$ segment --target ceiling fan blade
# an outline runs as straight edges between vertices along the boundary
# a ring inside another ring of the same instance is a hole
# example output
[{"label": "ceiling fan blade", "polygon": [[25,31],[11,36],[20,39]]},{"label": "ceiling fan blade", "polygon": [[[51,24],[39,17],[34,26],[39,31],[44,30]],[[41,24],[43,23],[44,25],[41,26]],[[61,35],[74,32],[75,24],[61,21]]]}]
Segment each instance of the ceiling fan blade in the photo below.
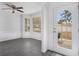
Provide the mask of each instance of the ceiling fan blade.
[{"label": "ceiling fan blade", "polygon": [[23,13],[25,12],[21,10],[20,10],[16,10]]},{"label": "ceiling fan blade", "polygon": [[16,8],[16,6],[12,4],[11,5],[9,4],[4,4],[12,8]]},{"label": "ceiling fan blade", "polygon": [[23,9],[23,7],[16,7],[16,9]]},{"label": "ceiling fan blade", "polygon": [[12,7],[12,6],[8,4],[4,4],[10,7]]},{"label": "ceiling fan blade", "polygon": [[20,12],[24,13],[24,11],[18,9],[23,9],[23,7],[16,7],[15,5],[11,4],[4,4],[7,5],[9,7],[11,7],[13,11],[11,12],[14,13],[15,13],[15,9],[16,10]]}]

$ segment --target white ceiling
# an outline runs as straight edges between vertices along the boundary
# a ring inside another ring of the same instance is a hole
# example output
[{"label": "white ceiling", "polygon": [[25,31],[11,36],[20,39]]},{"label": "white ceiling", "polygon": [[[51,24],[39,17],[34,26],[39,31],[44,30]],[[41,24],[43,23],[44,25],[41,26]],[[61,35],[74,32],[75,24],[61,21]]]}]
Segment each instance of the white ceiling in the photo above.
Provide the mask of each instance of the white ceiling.
[{"label": "white ceiling", "polygon": [[50,4],[52,7],[53,8],[62,6],[66,6],[72,4],[73,3],[77,3],[75,2],[50,2]]},{"label": "white ceiling", "polygon": [[[9,7],[4,4],[7,3],[11,3],[17,6],[18,7],[23,7],[24,12],[25,14],[29,14],[37,12],[41,10],[41,8],[48,2],[3,2],[5,3],[0,2],[0,9],[3,8]],[[53,8],[59,6],[71,4],[71,2],[49,2]],[[10,11],[12,12],[11,9]],[[16,12],[17,12],[17,11],[16,10]]]},{"label": "white ceiling", "polygon": [[[41,9],[45,4],[47,2],[8,2],[2,3],[1,1],[0,5],[3,4],[4,5],[6,3],[11,3],[19,7],[23,7],[24,13],[28,14],[33,13],[34,13],[41,10]],[[8,7],[6,6],[2,6],[2,8],[4,7]]]}]

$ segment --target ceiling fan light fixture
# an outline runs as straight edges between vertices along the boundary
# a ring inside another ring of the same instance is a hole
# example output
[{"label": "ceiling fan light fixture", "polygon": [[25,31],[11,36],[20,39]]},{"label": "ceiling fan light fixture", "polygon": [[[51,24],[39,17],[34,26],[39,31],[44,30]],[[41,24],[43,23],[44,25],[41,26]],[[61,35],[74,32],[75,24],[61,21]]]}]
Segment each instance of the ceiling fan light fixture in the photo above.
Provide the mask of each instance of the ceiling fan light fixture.
[{"label": "ceiling fan light fixture", "polygon": [[20,12],[23,13],[25,12],[21,10],[24,8],[22,7],[16,7],[16,5],[11,4],[7,3],[9,4],[4,4],[7,6],[11,8],[12,8],[12,13],[15,13],[15,10]]}]

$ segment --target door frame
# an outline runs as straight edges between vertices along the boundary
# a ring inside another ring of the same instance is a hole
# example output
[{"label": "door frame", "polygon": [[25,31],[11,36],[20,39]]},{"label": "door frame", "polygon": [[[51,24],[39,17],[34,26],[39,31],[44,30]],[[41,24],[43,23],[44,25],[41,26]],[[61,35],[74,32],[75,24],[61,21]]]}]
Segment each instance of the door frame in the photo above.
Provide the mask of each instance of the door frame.
[{"label": "door frame", "polygon": [[[72,32],[72,37],[73,39],[72,39],[72,50],[71,49],[63,48],[63,47],[57,47],[57,44],[56,43],[59,42],[57,40],[59,40],[56,38],[57,37],[57,34],[53,34],[53,36],[54,38],[53,39],[54,39],[53,45],[54,44],[54,49],[53,50],[59,53],[64,54],[64,55],[78,55],[78,49],[79,49],[79,47],[78,47],[78,42],[79,42],[79,40],[78,40],[78,4],[77,3],[74,3],[66,6],[61,6],[62,7],[54,8],[54,20],[55,20],[56,11],[58,11],[60,9],[60,12],[64,8],[64,9],[68,9],[71,10],[71,12],[73,12],[73,10],[76,12],[74,14],[73,16],[75,16],[75,17],[72,18],[77,20],[76,21],[74,20],[72,22],[74,25],[72,25],[74,28],[72,28],[72,30],[73,32]],[[56,26],[54,23],[53,26]],[[74,34],[76,34],[75,36]],[[68,7],[71,7],[71,8]],[[71,9],[71,8],[73,8]],[[74,9],[72,10],[72,9]],[[74,28],[76,28],[74,29]],[[75,15],[76,15],[76,16]],[[56,28],[56,27],[55,27]],[[56,30],[56,29],[55,29]],[[55,36],[56,36],[56,37]]]}]

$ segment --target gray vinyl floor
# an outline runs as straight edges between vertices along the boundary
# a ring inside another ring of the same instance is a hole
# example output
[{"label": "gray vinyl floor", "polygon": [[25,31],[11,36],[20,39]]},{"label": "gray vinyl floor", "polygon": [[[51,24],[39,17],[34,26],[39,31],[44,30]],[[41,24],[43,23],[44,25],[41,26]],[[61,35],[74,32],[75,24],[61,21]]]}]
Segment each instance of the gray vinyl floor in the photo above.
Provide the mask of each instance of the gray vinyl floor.
[{"label": "gray vinyl floor", "polygon": [[54,56],[58,54],[50,51],[45,52],[47,53],[42,53],[41,50],[41,41],[34,39],[29,38],[25,39],[27,38],[22,39],[20,38],[21,39],[8,40],[9,41],[0,42],[0,56]]}]

